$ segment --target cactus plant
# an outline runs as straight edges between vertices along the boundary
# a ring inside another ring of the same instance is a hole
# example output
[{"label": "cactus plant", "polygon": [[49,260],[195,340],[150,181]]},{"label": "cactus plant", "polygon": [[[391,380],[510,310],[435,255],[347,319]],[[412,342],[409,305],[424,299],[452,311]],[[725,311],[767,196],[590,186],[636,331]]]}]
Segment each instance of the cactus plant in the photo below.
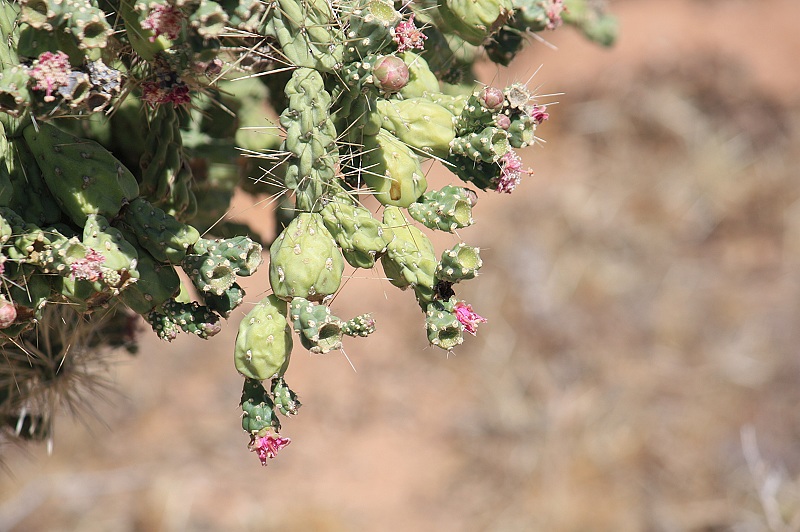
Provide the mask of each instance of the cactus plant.
[{"label": "cactus plant", "polygon": [[[370,269],[379,261],[393,286],[411,288],[423,313],[429,342],[449,352],[486,320],[455,296],[454,284],[474,278],[482,264],[478,249],[461,242],[438,257],[429,237],[418,226],[451,233],[471,225],[478,192],[456,184],[429,191],[423,163],[437,158],[460,179],[482,190],[510,193],[526,173],[517,151],[535,142],[537,129],[548,117],[545,104],[520,84],[487,88],[476,83],[472,66],[483,57],[505,65],[522,48],[525,33],[556,29],[563,21],[603,44],[613,39],[613,24],[596,3],[582,0],[450,0],[395,3],[384,0],[278,0],[274,2],[193,0],[22,0],[0,3],[0,292],[0,343],[8,373],[31,379],[29,384],[0,381],[0,420],[12,420],[20,437],[49,438],[50,411],[22,412],[28,391],[55,377],[52,353],[37,354],[42,371],[17,371],[24,352],[44,339],[54,347],[67,345],[48,336],[71,324],[82,348],[102,353],[108,347],[129,345],[126,317],[140,314],[161,338],[170,341],[183,331],[207,339],[247,301],[237,278],[252,275],[262,262],[262,247],[254,237],[230,231],[248,228],[220,222],[237,188],[274,195],[279,232],[269,248],[270,293],[243,316],[234,348],[234,366],[244,378],[242,425],[263,464],[287,444],[277,414],[295,415],[301,403],[284,381],[296,332],[303,347],[319,355],[341,348],[346,337],[364,337],[376,331],[376,320],[368,313],[343,321],[328,306],[342,284],[345,265]],[[376,198],[382,213],[371,212],[369,196]],[[192,284],[182,291],[181,272]]]}]

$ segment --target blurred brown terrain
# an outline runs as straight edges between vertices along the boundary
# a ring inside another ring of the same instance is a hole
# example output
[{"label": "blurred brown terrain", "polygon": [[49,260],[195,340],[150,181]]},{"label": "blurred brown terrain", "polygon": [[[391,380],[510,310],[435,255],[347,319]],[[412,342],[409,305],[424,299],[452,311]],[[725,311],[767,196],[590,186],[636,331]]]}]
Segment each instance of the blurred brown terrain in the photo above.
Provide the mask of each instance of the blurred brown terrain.
[{"label": "blurred brown terrain", "polygon": [[[378,335],[345,344],[355,372],[342,354],[312,356],[298,348],[286,379],[305,403],[298,417],[285,421],[283,432],[294,442],[264,469],[247,449],[237,409],[241,386],[231,355],[238,317],[210,342],[185,337],[168,346],[147,334],[139,356],[121,357],[112,370],[118,392],[93,400],[102,420],[65,417],[58,420],[54,449],[3,447],[6,474],[0,474],[0,530],[151,531],[207,530],[634,531],[800,530],[800,95],[800,3],[795,0],[630,0],[611,3],[622,24],[617,47],[599,50],[567,28],[547,36],[555,48],[536,41],[510,70],[484,69],[484,81],[498,84],[527,79],[542,65],[531,82],[551,105],[551,119],[539,131],[546,143],[522,152],[534,172],[512,196],[482,195],[475,214],[478,223],[460,236],[483,249],[483,274],[458,292],[490,321],[453,356],[426,346],[423,319],[409,293],[400,293],[374,272],[358,272],[333,302],[341,317],[373,310],[379,324]],[[243,220],[270,219],[269,213],[244,196],[238,204]],[[262,298],[268,284],[265,269],[245,286],[251,303]],[[437,240],[439,249],[458,240],[455,236]]]}]

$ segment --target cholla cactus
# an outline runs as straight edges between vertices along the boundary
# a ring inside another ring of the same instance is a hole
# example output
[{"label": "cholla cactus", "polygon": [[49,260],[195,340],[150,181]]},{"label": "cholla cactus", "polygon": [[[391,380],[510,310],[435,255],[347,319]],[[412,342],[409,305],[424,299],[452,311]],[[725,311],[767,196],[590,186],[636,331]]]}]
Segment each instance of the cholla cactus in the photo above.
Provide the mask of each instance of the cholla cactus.
[{"label": "cholla cactus", "polygon": [[[296,415],[301,403],[284,381],[296,333],[303,347],[319,355],[341,348],[347,337],[364,337],[376,331],[376,321],[369,313],[342,321],[328,307],[340,288],[345,262],[357,268],[381,267],[393,285],[414,294],[430,343],[449,352],[486,321],[455,295],[455,284],[475,278],[482,264],[478,249],[462,242],[438,255],[426,233],[417,226],[452,233],[473,223],[479,190],[510,193],[528,172],[516,151],[535,143],[538,128],[548,117],[545,104],[521,84],[488,88],[475,83],[471,67],[483,57],[505,64],[521,49],[525,33],[554,30],[564,22],[578,26],[591,38],[606,43],[614,32],[598,3],[590,0],[427,0],[393,3],[387,0],[231,0],[24,0],[0,2],[0,348],[6,353],[0,375],[15,375],[0,382],[0,422],[27,438],[47,438],[54,400],[49,388],[63,390],[59,355],[68,343],[94,353],[131,342],[129,315],[141,314],[161,338],[170,341],[183,331],[204,338],[214,335],[246,299],[237,277],[251,275],[262,262],[262,245],[246,235],[247,227],[216,223],[229,206],[235,186],[275,195],[280,232],[269,248],[270,294],[243,317],[234,349],[234,366],[244,378],[242,425],[263,464],[290,441],[280,436],[279,414]],[[437,158],[463,182],[429,191],[422,163]],[[181,287],[181,270],[192,286]],[[21,370],[31,355],[37,364]],[[373,200],[384,210],[375,216]]]}]

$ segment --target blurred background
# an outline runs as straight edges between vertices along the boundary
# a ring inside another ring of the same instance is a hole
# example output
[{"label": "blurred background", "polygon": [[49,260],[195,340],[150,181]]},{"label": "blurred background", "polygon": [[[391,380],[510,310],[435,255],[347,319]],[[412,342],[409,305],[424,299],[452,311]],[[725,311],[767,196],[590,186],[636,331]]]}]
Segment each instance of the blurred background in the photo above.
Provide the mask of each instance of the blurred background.
[{"label": "blurred background", "polygon": [[[537,131],[545,142],[521,153],[534,172],[512,196],[481,195],[474,226],[460,232],[464,240],[483,249],[482,277],[458,291],[488,322],[453,355],[426,346],[423,320],[410,294],[397,291],[376,272],[356,272],[332,305],[338,316],[374,312],[380,333],[345,345],[346,352],[315,357],[298,348],[286,379],[304,403],[300,415],[285,422],[283,433],[294,441],[264,469],[248,449],[238,419],[241,382],[230,359],[239,313],[218,336],[206,342],[185,336],[168,345],[147,333],[136,357],[120,356],[111,364],[111,388],[89,405],[97,412],[58,418],[54,448],[5,446],[0,481],[0,530],[153,531],[203,530],[634,531],[800,530],[800,127],[800,3],[795,0],[616,0],[609,5],[620,21],[620,39],[611,50],[597,48],[566,27],[533,44],[508,70],[485,67],[482,81],[499,85],[528,80],[546,102],[552,118]],[[271,214],[247,196],[237,201],[237,216],[270,235]],[[265,295],[267,268],[243,285],[253,303]],[[450,179],[433,168],[432,187]],[[438,250],[457,241],[454,236],[437,241]]]}]

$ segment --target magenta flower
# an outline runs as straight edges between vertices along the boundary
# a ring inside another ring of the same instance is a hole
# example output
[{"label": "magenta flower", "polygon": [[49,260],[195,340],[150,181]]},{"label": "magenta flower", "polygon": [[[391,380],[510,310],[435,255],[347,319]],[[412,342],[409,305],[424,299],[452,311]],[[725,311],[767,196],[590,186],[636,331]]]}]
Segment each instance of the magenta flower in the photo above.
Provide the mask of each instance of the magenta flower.
[{"label": "magenta flower", "polygon": [[403,52],[412,49],[424,49],[424,41],[428,38],[414,25],[414,14],[412,13],[407,20],[399,22],[392,32],[394,41],[397,45],[398,52]]},{"label": "magenta flower", "polygon": [[559,27],[562,23],[561,13],[565,10],[565,7],[562,0],[548,0],[545,4],[545,10],[548,21],[546,28],[550,30],[553,30]]},{"label": "magenta flower", "polygon": [[34,90],[44,90],[46,94],[44,98],[45,102],[51,102],[56,98],[51,94],[60,87],[68,85],[71,72],[71,68],[68,55],[60,51],[54,53],[48,51],[42,53],[34,62],[29,73],[31,77],[38,82],[33,86]]},{"label": "magenta flower", "polygon": [[460,323],[464,326],[465,330],[473,335],[476,335],[478,324],[487,322],[488,320],[474,312],[471,306],[463,301],[460,301],[454,305],[456,317]]},{"label": "magenta flower", "polygon": [[101,265],[106,260],[104,256],[90,247],[86,253],[85,258],[76,260],[70,264],[71,275],[74,279],[81,280],[86,280],[92,282],[99,280],[102,276]]},{"label": "magenta flower", "polygon": [[509,150],[506,154],[501,157],[499,161],[501,169],[501,174],[499,178],[496,178],[496,192],[511,193],[521,181],[521,177],[523,172],[522,167],[522,162],[518,155],[513,150]]},{"label": "magenta flower", "polygon": [[184,83],[179,81],[171,84],[166,82],[145,81],[141,84],[142,92],[142,100],[152,107],[162,104],[171,103],[176,107],[181,105],[190,103],[191,97],[188,86]]},{"label": "magenta flower", "polygon": [[180,34],[182,27],[182,23],[184,16],[182,12],[174,6],[160,4],[153,7],[148,15],[141,23],[141,28],[153,31],[154,35],[149,38],[150,42],[154,42],[157,37],[161,35],[165,35],[171,40],[176,39]]},{"label": "magenta flower", "polygon": [[278,452],[292,442],[289,438],[282,438],[276,435],[268,434],[267,436],[257,437],[254,436],[249,446],[251,451],[256,452],[263,466],[267,466],[267,460],[277,457],[277,452]]},{"label": "magenta flower", "polygon": [[537,125],[541,124],[545,121],[549,119],[549,113],[546,112],[546,105],[533,105],[529,113],[530,117],[535,121]]}]

